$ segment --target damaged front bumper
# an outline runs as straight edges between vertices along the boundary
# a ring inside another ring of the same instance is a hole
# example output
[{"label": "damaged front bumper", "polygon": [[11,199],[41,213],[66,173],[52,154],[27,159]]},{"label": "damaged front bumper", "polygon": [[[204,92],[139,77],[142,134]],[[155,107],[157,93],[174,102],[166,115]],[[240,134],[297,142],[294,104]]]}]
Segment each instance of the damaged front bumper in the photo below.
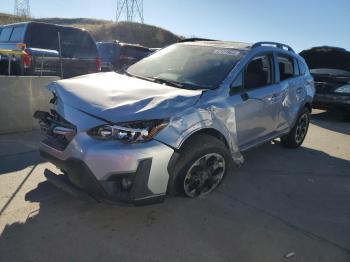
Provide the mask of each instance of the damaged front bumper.
[{"label": "damaged front bumper", "polygon": [[57,175],[50,171],[46,171],[45,175],[49,181],[59,188],[73,195],[78,196],[87,194],[94,199],[105,200],[139,205],[159,202],[163,200],[166,193],[169,177],[167,167],[174,150],[160,142],[153,140],[143,143],[137,143],[131,144],[118,141],[112,141],[98,140],[93,138],[83,131],[75,132],[73,126],[68,127],[66,122],[63,122],[64,126],[59,126],[63,123],[57,119],[52,120],[53,116],[42,114],[36,118],[53,122],[49,125],[43,122],[41,125],[46,137],[40,144],[39,150],[42,157],[55,165],[62,171],[62,175]]},{"label": "damaged front bumper", "polygon": [[[44,175],[49,182],[59,189],[81,200],[90,202],[93,201],[101,202],[110,201],[119,203],[141,205],[158,203],[164,200],[164,194],[154,194],[148,189],[147,184],[149,178],[150,170],[152,163],[152,159],[146,159],[141,161],[136,171],[132,173],[122,174],[115,176],[111,176],[109,179],[98,181],[87,165],[82,160],[70,158],[70,159],[63,161],[53,157],[43,151],[40,151],[42,157],[50,162],[54,164],[64,172],[63,174],[57,174],[47,169],[45,170]],[[122,179],[129,179],[130,183],[123,185]]]}]

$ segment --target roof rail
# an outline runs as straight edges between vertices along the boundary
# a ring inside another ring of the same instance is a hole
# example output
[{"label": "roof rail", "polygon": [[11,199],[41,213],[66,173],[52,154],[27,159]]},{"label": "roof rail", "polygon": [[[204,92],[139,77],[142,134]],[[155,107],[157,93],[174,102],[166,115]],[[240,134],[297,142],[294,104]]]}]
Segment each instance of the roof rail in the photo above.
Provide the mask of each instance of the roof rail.
[{"label": "roof rail", "polygon": [[184,42],[189,42],[204,41],[218,41],[213,39],[197,38],[185,38],[187,39],[183,39],[178,41],[179,43]]},{"label": "roof rail", "polygon": [[289,51],[294,52],[294,50],[289,46],[285,44],[274,42],[268,42],[262,41],[264,42],[258,42],[254,44],[253,44],[252,48],[255,48],[267,45],[270,46],[274,46],[281,49],[287,49]]}]

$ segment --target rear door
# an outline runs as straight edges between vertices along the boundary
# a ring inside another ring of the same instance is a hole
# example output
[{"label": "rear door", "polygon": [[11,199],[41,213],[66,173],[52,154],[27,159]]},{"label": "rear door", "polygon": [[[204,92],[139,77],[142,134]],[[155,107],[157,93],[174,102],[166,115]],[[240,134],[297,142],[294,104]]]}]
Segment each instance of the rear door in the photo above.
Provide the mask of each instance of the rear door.
[{"label": "rear door", "polygon": [[[58,38],[58,27],[54,25],[39,23],[31,23],[28,27],[26,34],[26,42],[28,47],[41,49],[59,51]],[[60,76],[60,69],[59,58],[54,56],[51,57],[46,55],[44,56],[36,55],[31,59],[33,60],[32,65],[32,73],[38,75],[49,75]]]},{"label": "rear door", "polygon": [[281,131],[288,130],[292,126],[295,119],[299,112],[299,110],[306,96],[305,82],[303,77],[300,71],[299,66],[297,60],[293,57],[286,54],[277,52],[276,55],[277,79],[280,83],[283,99],[279,101],[279,118],[278,123],[277,130]]},{"label": "rear door", "polygon": [[272,53],[264,53],[256,56],[250,61],[241,73],[241,76],[243,88],[238,94],[240,102],[235,106],[237,137],[239,147],[242,150],[262,141],[265,138],[271,136],[276,130],[276,126],[278,117],[280,94],[280,87],[276,82],[274,66],[274,58]]}]

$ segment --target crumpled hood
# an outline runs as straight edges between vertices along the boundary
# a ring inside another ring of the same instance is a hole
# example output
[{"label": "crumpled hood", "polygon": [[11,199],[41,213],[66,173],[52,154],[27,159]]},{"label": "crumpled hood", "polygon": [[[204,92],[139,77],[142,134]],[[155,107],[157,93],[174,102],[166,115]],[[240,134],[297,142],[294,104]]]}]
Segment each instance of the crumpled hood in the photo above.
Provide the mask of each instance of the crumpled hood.
[{"label": "crumpled hood", "polygon": [[305,60],[308,65],[309,69],[316,69],[320,68],[337,69],[342,70],[350,72],[350,53],[344,49],[335,47],[325,46],[315,47],[308,50],[303,50],[300,54]]},{"label": "crumpled hood", "polygon": [[68,105],[88,114],[104,119],[111,122],[117,122],[147,119],[160,119],[169,117],[195,104],[198,100],[202,92],[201,90],[186,90],[155,83],[118,74],[113,72],[86,75],[54,82],[49,85],[48,89],[55,93],[64,105]]}]

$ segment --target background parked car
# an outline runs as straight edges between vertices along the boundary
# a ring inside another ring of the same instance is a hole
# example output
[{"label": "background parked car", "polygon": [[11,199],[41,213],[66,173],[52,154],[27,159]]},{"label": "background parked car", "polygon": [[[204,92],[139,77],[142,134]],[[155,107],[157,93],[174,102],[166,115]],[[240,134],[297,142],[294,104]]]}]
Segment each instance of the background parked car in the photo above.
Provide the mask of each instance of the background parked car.
[{"label": "background parked car", "polygon": [[154,51],[149,48],[140,45],[121,43],[118,41],[111,42],[98,42],[97,46],[100,56],[102,60],[102,71],[123,71],[131,65],[153,53]]},{"label": "background parked car", "polygon": [[316,108],[324,109],[343,108],[350,109],[350,52],[349,52],[342,48],[326,46],[321,46],[302,51],[300,54],[306,61],[315,80],[316,95],[314,99],[313,106]]},{"label": "background parked car", "polygon": [[[70,27],[60,26],[52,24],[33,22],[25,22],[27,23],[10,24],[3,27],[0,37],[0,50],[10,50],[19,52],[12,55],[11,70],[11,74],[16,75],[54,75],[61,76],[61,61],[62,63],[62,76],[66,78],[100,71],[100,60],[95,42],[91,35],[86,30]],[[0,74],[8,74],[8,56],[2,55],[0,62]],[[60,46],[59,44],[58,33],[60,33]],[[61,59],[59,54],[61,44]]]}]

